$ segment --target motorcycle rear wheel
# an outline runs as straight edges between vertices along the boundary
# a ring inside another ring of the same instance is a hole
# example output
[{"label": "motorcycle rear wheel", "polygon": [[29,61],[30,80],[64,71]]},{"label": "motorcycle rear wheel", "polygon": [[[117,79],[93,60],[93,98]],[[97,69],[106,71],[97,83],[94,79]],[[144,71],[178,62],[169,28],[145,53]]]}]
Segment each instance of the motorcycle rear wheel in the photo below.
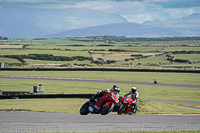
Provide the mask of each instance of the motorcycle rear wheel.
[{"label": "motorcycle rear wheel", "polygon": [[118,115],[123,115],[121,114],[125,111],[125,107],[122,103],[122,106],[121,104],[118,110]]},{"label": "motorcycle rear wheel", "polygon": [[82,106],[80,109],[80,113],[81,115],[85,115],[89,114],[89,112],[88,107],[91,105],[89,104],[91,103],[87,102],[83,105]]},{"label": "motorcycle rear wheel", "polygon": [[101,107],[100,111],[101,115],[106,115],[113,110],[114,106],[114,103],[111,103],[107,106],[106,107],[107,102],[104,102]]}]

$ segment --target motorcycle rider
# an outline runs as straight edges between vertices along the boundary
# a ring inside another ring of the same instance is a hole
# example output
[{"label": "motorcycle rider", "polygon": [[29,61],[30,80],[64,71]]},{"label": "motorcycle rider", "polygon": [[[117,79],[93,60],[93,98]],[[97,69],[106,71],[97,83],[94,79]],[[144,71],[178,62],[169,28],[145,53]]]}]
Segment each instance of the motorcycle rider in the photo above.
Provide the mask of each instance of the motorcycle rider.
[{"label": "motorcycle rider", "polygon": [[[109,93],[113,92],[116,98],[119,99],[119,95],[120,89],[117,85],[113,85],[113,87],[111,89],[103,90],[100,92],[98,92],[94,95],[92,97],[89,101],[91,103],[96,99],[100,98],[100,97],[104,96],[105,93]],[[91,112],[93,112],[93,108],[91,105],[89,108],[90,113]]]},{"label": "motorcycle rider", "polygon": [[[135,101],[132,101],[132,106],[133,104],[132,110],[137,109],[136,108],[137,103],[139,100],[139,93],[137,91],[136,87],[132,87],[131,90],[132,91],[130,91],[125,95],[124,96],[132,95],[131,96],[131,98]],[[135,111],[136,111],[137,110],[135,110]]]}]

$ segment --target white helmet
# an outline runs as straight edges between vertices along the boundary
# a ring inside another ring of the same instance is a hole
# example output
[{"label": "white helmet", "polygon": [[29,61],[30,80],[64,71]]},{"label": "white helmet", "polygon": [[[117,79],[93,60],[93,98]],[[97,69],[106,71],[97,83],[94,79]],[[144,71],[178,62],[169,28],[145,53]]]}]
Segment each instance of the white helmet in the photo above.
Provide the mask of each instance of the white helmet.
[{"label": "white helmet", "polygon": [[132,93],[135,93],[137,91],[136,88],[137,87],[132,87],[131,89]]}]

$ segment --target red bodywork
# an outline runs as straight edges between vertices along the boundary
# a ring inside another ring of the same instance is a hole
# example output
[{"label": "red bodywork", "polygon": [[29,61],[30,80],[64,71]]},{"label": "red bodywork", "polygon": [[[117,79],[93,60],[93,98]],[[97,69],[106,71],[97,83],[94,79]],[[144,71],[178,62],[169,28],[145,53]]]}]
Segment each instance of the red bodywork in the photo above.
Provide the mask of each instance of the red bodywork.
[{"label": "red bodywork", "polygon": [[107,101],[106,106],[107,106],[112,103],[119,103],[119,101],[117,97],[115,96],[113,92],[109,93],[105,93],[104,96],[100,97],[93,106],[95,108],[98,110],[100,110],[101,107],[103,102]]},{"label": "red bodywork", "polygon": [[123,97],[122,98],[122,105],[123,103],[126,107],[125,111],[122,113],[127,114],[131,111],[131,110],[133,106],[132,103],[133,99],[131,97],[125,96]]}]

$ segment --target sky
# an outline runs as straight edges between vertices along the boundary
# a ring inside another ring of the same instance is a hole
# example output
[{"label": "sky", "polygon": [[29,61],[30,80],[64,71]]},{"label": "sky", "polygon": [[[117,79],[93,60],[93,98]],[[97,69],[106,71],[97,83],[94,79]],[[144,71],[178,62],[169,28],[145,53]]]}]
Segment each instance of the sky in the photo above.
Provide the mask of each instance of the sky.
[{"label": "sky", "polygon": [[0,0],[0,7],[5,6],[20,6],[28,8],[52,9],[57,9],[78,8],[85,8],[89,9],[98,10],[106,13],[117,14],[125,18],[130,22],[142,23],[146,21],[162,20],[185,17],[193,13],[200,13],[200,0]]}]

